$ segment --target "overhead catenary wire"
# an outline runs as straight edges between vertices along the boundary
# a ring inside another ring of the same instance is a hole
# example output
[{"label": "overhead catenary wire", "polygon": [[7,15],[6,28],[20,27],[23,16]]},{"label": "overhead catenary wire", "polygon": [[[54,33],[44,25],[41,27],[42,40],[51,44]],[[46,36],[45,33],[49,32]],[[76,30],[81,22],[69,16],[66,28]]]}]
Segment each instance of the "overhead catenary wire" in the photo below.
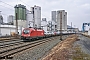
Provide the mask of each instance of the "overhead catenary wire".
[{"label": "overhead catenary wire", "polygon": [[[5,8],[4,10],[0,9],[2,11],[4,11],[0,14],[3,16],[3,20],[7,21],[5,20],[7,20],[7,16],[9,15],[9,13],[8,11],[12,12],[10,11],[14,12],[14,6],[10,5],[10,4],[0,0],[0,7]],[[6,14],[5,12],[6,10]]]},{"label": "overhead catenary wire", "polygon": [[8,7],[1,5],[0,6],[3,7],[4,7],[14,11],[15,10]]},{"label": "overhead catenary wire", "polygon": [[25,4],[29,7],[30,7],[30,6],[21,0],[20,1]]},{"label": "overhead catenary wire", "polygon": [[9,6],[13,7],[13,6],[7,3],[0,0],[0,2],[1,2]]},{"label": "overhead catenary wire", "polygon": [[[20,1],[29,7],[30,7],[30,6],[21,0]],[[42,15],[48,18],[49,19],[51,19],[43,14]]]},{"label": "overhead catenary wire", "polygon": [[[11,9],[14,8],[13,6],[7,3],[0,0],[0,3],[2,3],[6,4],[3,6],[3,5],[0,5],[2,7],[3,7],[7,8],[13,11],[15,10],[13,9]],[[12,8],[10,8],[6,6],[5,6],[6,5],[7,5],[11,7],[12,7]],[[8,15],[3,13],[2,13],[4,15]]]},{"label": "overhead catenary wire", "polygon": [[[0,2],[1,2],[9,6],[15,8],[13,6],[7,3],[0,0]],[[30,7],[30,6],[21,0],[20,0],[21,2]],[[9,8],[9,9],[15,11],[13,9]],[[4,7],[8,8],[9,7],[3,6]],[[43,13],[42,15],[46,17]],[[49,17],[46,18],[51,19]],[[1,4],[1,6],[2,6],[2,5]],[[5,14],[4,13],[4,15],[5,15]]]},{"label": "overhead catenary wire", "polygon": [[[26,5],[26,6],[31,7],[29,5],[21,0],[18,1],[20,1]],[[28,10],[30,9],[25,8]]]}]

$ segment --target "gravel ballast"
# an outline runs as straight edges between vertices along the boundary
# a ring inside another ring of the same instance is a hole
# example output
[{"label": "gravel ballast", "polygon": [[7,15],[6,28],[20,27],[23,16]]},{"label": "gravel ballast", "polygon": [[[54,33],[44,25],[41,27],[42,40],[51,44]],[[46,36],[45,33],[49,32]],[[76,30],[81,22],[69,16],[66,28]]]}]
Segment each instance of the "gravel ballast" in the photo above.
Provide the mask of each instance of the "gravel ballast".
[{"label": "gravel ballast", "polygon": [[90,38],[86,37],[82,35],[79,35],[79,39],[81,39],[75,43],[75,45],[79,45],[80,46],[82,51],[85,52],[85,53],[90,55]]},{"label": "gravel ballast", "polygon": [[76,35],[72,35],[70,36],[66,39],[63,41],[62,41],[55,46],[47,56],[42,59],[43,60],[69,60],[69,55],[70,51],[69,53],[70,49],[71,47],[72,49],[72,44],[76,41],[78,37]]},{"label": "gravel ballast", "polygon": [[[48,53],[47,52],[53,48],[56,44],[60,42],[59,38],[61,37],[59,37],[55,40],[53,40],[49,42],[43,44],[39,46],[33,48],[17,56],[13,57],[13,59],[11,60],[39,60],[43,57],[41,56],[46,56],[44,55]],[[64,40],[66,37],[65,35]]]}]

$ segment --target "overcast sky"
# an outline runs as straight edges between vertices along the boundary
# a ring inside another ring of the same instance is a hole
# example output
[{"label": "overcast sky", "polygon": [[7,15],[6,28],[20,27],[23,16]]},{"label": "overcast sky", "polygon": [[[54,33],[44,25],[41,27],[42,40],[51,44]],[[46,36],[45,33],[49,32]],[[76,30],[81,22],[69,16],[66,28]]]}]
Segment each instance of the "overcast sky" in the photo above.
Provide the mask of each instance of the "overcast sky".
[{"label": "overcast sky", "polygon": [[42,17],[46,17],[48,19],[46,20],[51,20],[51,11],[64,10],[68,13],[67,16],[67,22],[68,20],[67,24],[70,25],[71,25],[71,21],[73,25],[73,26],[78,27],[80,29],[82,29],[82,24],[85,22],[90,23],[90,0],[0,0],[0,12],[1,10],[4,17],[4,22],[6,22],[7,16],[10,15],[14,15],[14,6],[17,4],[22,4],[26,6],[26,8],[30,10],[30,6],[31,7],[35,5],[40,6],[42,11]]}]

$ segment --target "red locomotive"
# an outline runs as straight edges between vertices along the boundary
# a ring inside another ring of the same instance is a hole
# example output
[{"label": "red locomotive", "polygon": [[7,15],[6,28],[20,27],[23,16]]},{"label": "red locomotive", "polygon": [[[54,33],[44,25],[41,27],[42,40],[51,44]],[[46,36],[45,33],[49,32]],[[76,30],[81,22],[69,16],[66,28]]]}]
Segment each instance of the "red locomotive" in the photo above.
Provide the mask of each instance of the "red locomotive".
[{"label": "red locomotive", "polygon": [[[24,39],[22,40],[27,41],[27,39],[32,40],[36,39],[45,38],[56,36],[59,36],[60,34],[61,33],[57,34],[58,33],[48,34],[44,33],[44,30],[32,28],[25,28],[22,32],[21,39]],[[64,35],[73,34],[75,33],[62,33]]]},{"label": "red locomotive", "polygon": [[25,39],[23,40],[27,39],[31,39],[29,40],[36,39],[44,37],[44,30],[31,28],[25,28],[22,32],[21,39]]}]

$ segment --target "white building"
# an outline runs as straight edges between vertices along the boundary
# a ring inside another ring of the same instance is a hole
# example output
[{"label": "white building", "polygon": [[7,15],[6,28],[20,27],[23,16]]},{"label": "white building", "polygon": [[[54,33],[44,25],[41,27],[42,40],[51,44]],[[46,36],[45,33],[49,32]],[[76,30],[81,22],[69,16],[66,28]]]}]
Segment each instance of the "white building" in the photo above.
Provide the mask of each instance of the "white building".
[{"label": "white building", "polygon": [[8,23],[14,24],[13,23],[15,19],[16,18],[12,15],[10,15],[7,17],[8,21],[7,19]]},{"label": "white building", "polygon": [[51,17],[52,19],[51,20],[55,22],[56,22],[56,11],[52,11],[51,13]]},{"label": "white building", "polygon": [[46,18],[42,18],[41,25],[41,27],[46,33],[47,29],[47,22]]},{"label": "white building", "polygon": [[[1,36],[11,35],[12,31],[14,33],[16,33],[16,26],[12,25],[0,25],[0,36]],[[21,33],[24,28],[19,26],[18,25],[18,30],[20,36],[21,34]]]},{"label": "white building", "polygon": [[31,10],[33,13],[34,25],[34,27],[41,28],[41,7],[35,5],[34,7],[31,7]]},{"label": "white building", "polygon": [[52,31],[57,31],[57,22],[56,24],[57,20],[57,12],[56,11],[52,11],[51,13],[52,23]]},{"label": "white building", "polygon": [[33,17],[33,13],[31,11],[27,13],[26,17],[27,23],[27,27],[33,27],[34,22]]},{"label": "white building", "polygon": [[59,32],[60,28],[60,22],[62,19],[62,30],[65,31],[67,30],[67,13],[65,13],[65,10],[60,10],[58,11],[57,12],[57,29]]}]

